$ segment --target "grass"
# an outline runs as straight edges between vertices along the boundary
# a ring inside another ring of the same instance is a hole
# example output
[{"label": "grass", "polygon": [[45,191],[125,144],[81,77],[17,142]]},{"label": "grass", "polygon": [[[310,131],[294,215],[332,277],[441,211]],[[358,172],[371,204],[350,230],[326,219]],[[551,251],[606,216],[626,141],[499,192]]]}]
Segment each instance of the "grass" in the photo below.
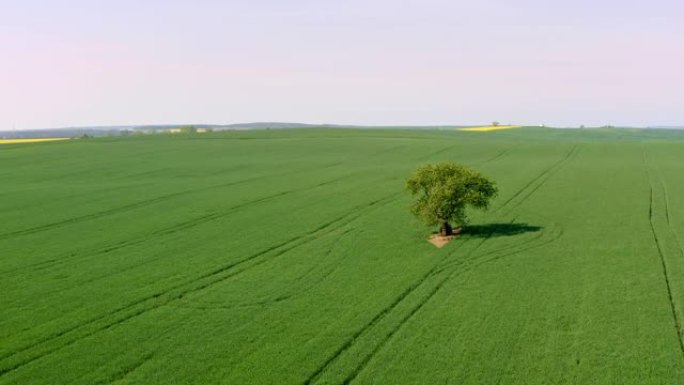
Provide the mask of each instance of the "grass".
[{"label": "grass", "polygon": [[[584,384],[670,384],[684,377],[684,188],[683,171],[684,132],[639,130],[558,130],[523,128],[492,133],[427,130],[276,130],[98,139],[0,148],[0,289],[3,295],[0,323],[0,384]],[[499,183],[500,195],[489,212],[472,213],[472,224],[461,237],[439,250],[425,241],[431,230],[410,217],[403,181],[419,164],[446,159],[476,167]]]}]

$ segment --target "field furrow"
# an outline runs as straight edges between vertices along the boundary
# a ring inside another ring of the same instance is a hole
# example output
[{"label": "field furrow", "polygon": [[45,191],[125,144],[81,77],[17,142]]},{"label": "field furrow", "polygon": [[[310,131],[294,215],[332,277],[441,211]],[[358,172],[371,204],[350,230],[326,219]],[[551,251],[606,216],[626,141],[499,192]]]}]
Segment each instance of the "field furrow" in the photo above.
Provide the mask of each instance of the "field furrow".
[{"label": "field furrow", "polygon": [[[392,201],[397,194],[391,194],[386,197],[372,201],[360,207],[354,208],[351,212],[321,225],[310,232],[298,235],[285,241],[262,250],[254,254],[225,265],[194,278],[186,282],[152,294],[107,314],[87,321],[43,339],[36,344],[28,346],[0,358],[0,376],[76,342],[81,339],[91,336],[100,331],[105,330],[176,300],[180,300],[186,295],[200,291],[220,283],[241,273],[252,267],[257,266],[268,261],[258,259],[267,256],[271,258],[276,258],[305,243],[313,241],[334,231],[350,223],[362,215],[364,211]],[[16,360],[15,356],[29,356],[23,360]],[[332,183],[329,180],[316,186]],[[45,349],[44,345],[56,345]],[[5,361],[11,362],[6,367]],[[241,270],[233,271],[244,266]],[[38,352],[31,355],[31,351]]]},{"label": "field furrow", "polygon": [[[684,250],[671,224],[668,198],[665,186],[659,175],[653,170],[644,152],[643,157],[650,188],[648,216],[654,243],[657,250],[662,269],[662,273],[668,300],[670,304],[674,327],[678,344],[684,360],[684,328],[682,308],[680,304],[683,299],[679,297],[684,293],[681,289],[684,285],[673,273],[673,264],[684,265]],[[680,284],[680,290],[675,289],[676,282]]]},{"label": "field furrow", "polygon": [[[0,322],[0,385],[179,384],[464,384],[566,384],[647,385],[674,384],[684,376],[684,166],[684,134],[653,130],[557,130],[535,127],[476,134],[443,127],[439,129],[355,129],[247,130],[196,135],[136,136],[10,147],[0,152],[3,179],[0,185],[0,291],[4,294]],[[499,194],[488,211],[467,209],[470,220],[457,238],[440,249],[425,241],[435,229],[412,217],[405,181],[420,165],[448,160],[474,168],[497,183]]]},{"label": "field furrow", "polygon": [[[373,357],[392,337],[408,321],[438,292],[447,281],[467,272],[471,269],[487,262],[492,261],[527,250],[536,248],[529,245],[530,241],[513,247],[506,247],[504,254],[497,249],[477,264],[472,262],[483,257],[477,257],[477,251],[492,236],[491,231],[471,249],[466,251],[464,255],[453,261],[449,261],[458,249],[453,250],[441,260],[429,271],[405,291],[393,302],[379,313],[367,324],[351,336],[323,365],[318,368],[305,380],[304,384],[314,384],[338,360],[346,353],[351,350],[358,341],[365,338],[373,341],[374,345],[366,352],[355,351],[348,354],[360,362],[341,381],[325,379],[324,383],[339,383],[348,384],[353,381]],[[576,152],[578,146],[574,146],[559,162],[554,164],[535,177],[514,194],[512,198],[506,200],[497,210],[505,210],[507,206],[513,204],[520,205],[540,188],[544,181],[573,156]],[[413,293],[426,283],[430,277],[436,277],[436,283],[429,289],[427,294],[413,306],[408,306],[398,323],[388,329],[377,325]],[[385,333],[381,336],[367,336],[376,328],[382,330],[376,333]],[[549,240],[539,243],[539,247],[556,240],[560,235]],[[522,200],[514,202],[514,197],[523,196]],[[345,362],[343,366],[349,366],[349,362]],[[514,219],[507,223],[515,223]],[[510,150],[504,150],[504,154]],[[541,180],[539,184],[534,183]]]}]

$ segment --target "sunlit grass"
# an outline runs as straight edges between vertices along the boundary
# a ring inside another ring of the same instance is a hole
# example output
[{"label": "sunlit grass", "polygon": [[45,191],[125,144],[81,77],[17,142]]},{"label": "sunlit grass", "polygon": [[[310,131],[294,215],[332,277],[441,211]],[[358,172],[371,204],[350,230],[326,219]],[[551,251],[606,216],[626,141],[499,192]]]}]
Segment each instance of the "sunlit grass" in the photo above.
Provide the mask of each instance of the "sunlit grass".
[{"label": "sunlit grass", "polygon": [[458,129],[461,131],[476,132],[487,132],[491,131],[504,130],[518,128],[522,126],[510,125],[506,125],[508,126],[488,126],[470,127]]},{"label": "sunlit grass", "polygon": [[30,143],[43,142],[68,140],[70,138],[22,138],[18,139],[0,139],[0,144],[9,144]]}]

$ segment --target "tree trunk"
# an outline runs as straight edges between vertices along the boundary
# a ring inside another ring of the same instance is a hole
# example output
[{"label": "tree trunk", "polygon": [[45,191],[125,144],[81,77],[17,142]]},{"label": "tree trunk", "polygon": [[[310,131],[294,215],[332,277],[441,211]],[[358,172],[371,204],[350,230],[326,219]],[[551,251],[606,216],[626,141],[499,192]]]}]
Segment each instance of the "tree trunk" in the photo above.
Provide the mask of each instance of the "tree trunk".
[{"label": "tree trunk", "polygon": [[445,236],[449,236],[453,235],[453,230],[450,224],[446,221],[445,220],[440,228],[440,235]]}]

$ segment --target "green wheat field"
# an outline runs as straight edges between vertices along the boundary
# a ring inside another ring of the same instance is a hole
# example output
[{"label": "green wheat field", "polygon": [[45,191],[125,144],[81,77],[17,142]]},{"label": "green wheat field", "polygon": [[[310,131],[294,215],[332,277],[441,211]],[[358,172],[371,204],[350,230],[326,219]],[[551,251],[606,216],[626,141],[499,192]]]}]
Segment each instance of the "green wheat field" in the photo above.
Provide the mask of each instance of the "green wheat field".
[{"label": "green wheat field", "polygon": [[[678,384],[684,380],[684,132],[617,129],[561,130],[530,127],[491,132],[464,132],[455,130],[349,129],[264,130],[109,138],[0,145],[0,384],[456,384]],[[455,161],[475,168],[498,183],[500,193],[487,212],[470,211],[471,227],[441,250],[426,241],[433,230],[411,217],[405,181],[418,166],[435,161]]]}]

